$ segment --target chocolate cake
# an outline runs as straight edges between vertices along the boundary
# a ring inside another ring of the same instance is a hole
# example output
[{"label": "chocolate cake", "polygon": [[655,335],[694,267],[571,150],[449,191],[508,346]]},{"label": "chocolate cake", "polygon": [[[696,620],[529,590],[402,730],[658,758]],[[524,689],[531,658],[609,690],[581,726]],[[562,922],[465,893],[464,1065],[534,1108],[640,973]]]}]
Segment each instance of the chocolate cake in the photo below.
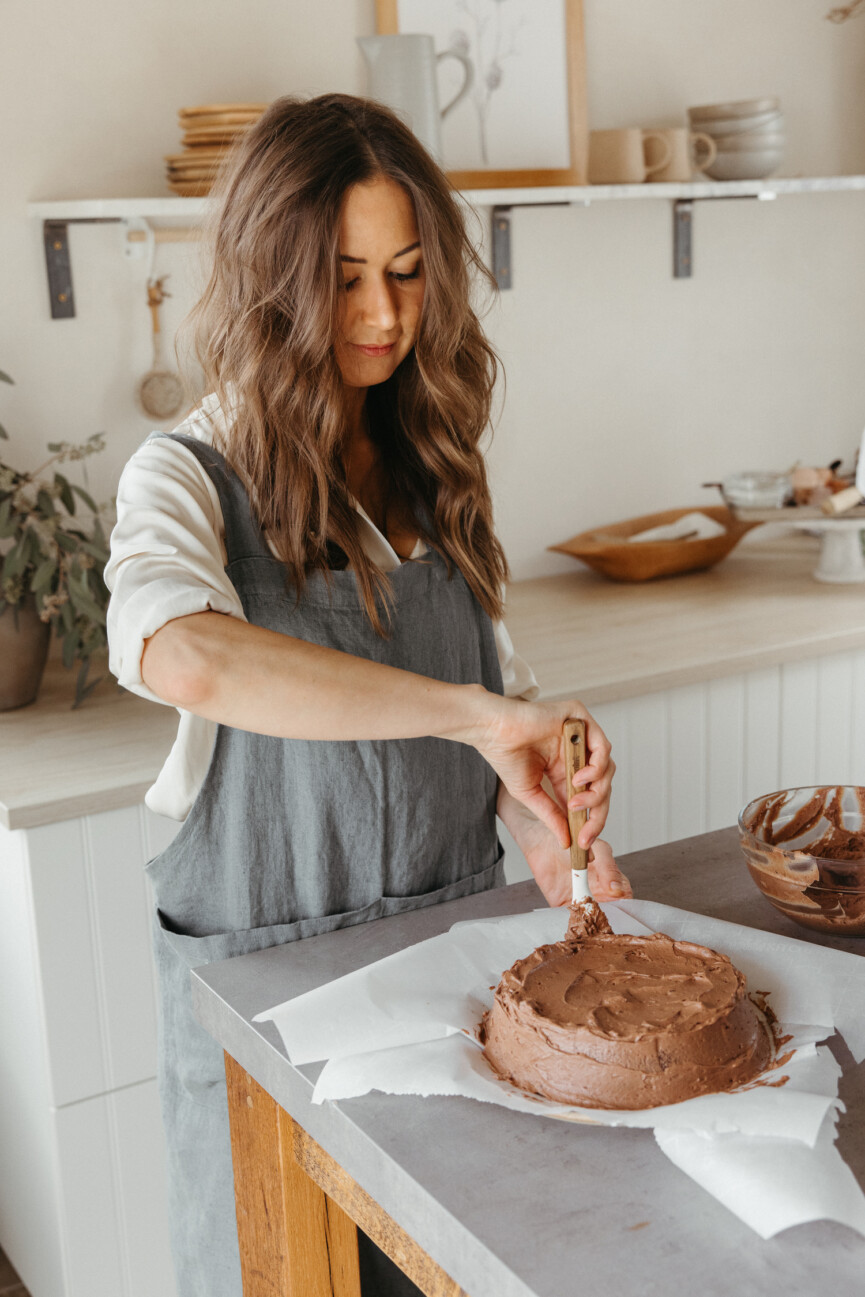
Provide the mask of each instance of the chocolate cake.
[{"label": "chocolate cake", "polygon": [[747,994],[744,977],[725,956],[703,946],[657,934],[646,937],[614,935],[597,905],[575,907],[568,937],[562,942],[540,947],[505,971],[481,1028],[484,1053],[496,1073],[520,1088],[562,1103],[606,1109],[643,1109],[676,1102],[702,1094],[732,1089],[755,1078],[769,1063],[772,1053],[771,1038]]}]

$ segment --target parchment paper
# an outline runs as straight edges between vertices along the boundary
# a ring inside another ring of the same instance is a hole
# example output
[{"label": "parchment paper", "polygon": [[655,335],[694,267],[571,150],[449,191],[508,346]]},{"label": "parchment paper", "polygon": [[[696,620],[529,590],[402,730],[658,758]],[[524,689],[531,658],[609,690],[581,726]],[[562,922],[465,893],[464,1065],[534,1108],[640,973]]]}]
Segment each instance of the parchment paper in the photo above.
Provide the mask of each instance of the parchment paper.
[{"label": "parchment paper", "polygon": [[764,1085],[641,1111],[613,1111],[565,1106],[524,1094],[494,1075],[483,1056],[475,1032],[504,969],[539,945],[564,938],[568,911],[545,909],[526,914],[456,925],[449,931],[256,1016],[276,1024],[293,1064],[328,1060],[314,1089],[313,1102],[357,1097],[374,1089],[392,1094],[458,1095],[568,1122],[652,1128],[659,1146],[673,1161],[765,1238],[804,1220],[836,1219],[865,1234],[865,1198],[834,1146],[839,1068],[829,1050],[817,1043],[839,1029],[858,1062],[865,1056],[865,959],[641,900],[602,906],[615,932],[638,935],[657,930],[725,952],[746,975],[750,990],[766,992],[793,1056],[759,1078],[768,1081],[789,1078],[779,1089]]}]

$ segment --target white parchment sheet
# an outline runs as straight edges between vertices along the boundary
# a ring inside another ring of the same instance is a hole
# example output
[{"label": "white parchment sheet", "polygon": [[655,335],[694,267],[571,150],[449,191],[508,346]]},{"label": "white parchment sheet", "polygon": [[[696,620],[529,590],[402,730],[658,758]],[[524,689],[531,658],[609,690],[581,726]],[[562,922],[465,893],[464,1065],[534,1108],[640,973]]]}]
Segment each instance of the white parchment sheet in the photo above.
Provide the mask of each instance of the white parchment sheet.
[{"label": "white parchment sheet", "polygon": [[865,1057],[865,959],[646,901],[630,901],[602,906],[615,932],[640,935],[656,931],[718,949],[745,973],[750,990],[766,992],[784,1034],[793,1037],[782,1052],[793,1056],[760,1079],[789,1078],[781,1087],[760,1086],[641,1111],[613,1111],[570,1107],[529,1096],[496,1077],[485,1061],[474,1034],[504,969],[537,946],[564,938],[568,911],[545,909],[525,914],[456,925],[449,931],[257,1015],[256,1021],[273,1020],[295,1065],[328,1059],[316,1085],[312,1102],[356,1097],[374,1090],[395,1094],[458,1095],[536,1115],[604,1125],[653,1128],[658,1145],[669,1158],[765,1239],[790,1226],[817,1219],[835,1219],[865,1234],[865,1197],[834,1145],[839,1068],[829,1050],[817,1043],[839,1030],[858,1063]]}]

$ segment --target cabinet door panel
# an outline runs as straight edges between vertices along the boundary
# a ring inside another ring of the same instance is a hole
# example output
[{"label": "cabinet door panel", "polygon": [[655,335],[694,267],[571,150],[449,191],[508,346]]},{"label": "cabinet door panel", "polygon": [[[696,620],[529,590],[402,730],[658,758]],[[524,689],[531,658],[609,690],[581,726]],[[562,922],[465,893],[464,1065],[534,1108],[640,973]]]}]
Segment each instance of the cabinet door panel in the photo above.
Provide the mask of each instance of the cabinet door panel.
[{"label": "cabinet door panel", "polygon": [[107,1098],[103,1096],[62,1108],[53,1115],[57,1141],[64,1253],[68,1297],[125,1297],[128,1292],[118,1227],[114,1158],[114,1143]]},{"label": "cabinet door panel", "polygon": [[69,1106],[53,1114],[61,1191],[66,1272],[66,1297],[175,1297],[175,1287],[169,1246],[166,1201],[164,1143],[154,1080]]},{"label": "cabinet door panel", "polygon": [[140,818],[135,807],[87,817],[84,826],[88,866],[88,880],[95,938],[95,960],[99,993],[102,1038],[109,1090],[155,1076],[156,1020],[152,983],[151,918],[143,868],[144,856]]},{"label": "cabinet door panel", "polygon": [[34,901],[34,911],[46,1022],[53,1104],[60,1106],[155,1076],[156,1018],[151,947],[151,902],[144,872],[146,852],[140,807],[129,807],[26,831]]},{"label": "cabinet door panel", "polygon": [[0,1064],[0,1240],[29,1290],[41,1297],[64,1297],[53,1131],[48,1116],[50,1101],[47,1056],[47,1035],[44,1023],[25,830],[8,830],[0,824]]},{"label": "cabinet door panel", "polygon": [[104,1052],[94,929],[82,820],[47,825],[26,831],[48,1050],[49,1076],[53,1105],[60,1106],[104,1091],[107,1087],[107,1072]]},{"label": "cabinet door panel", "polygon": [[115,1160],[118,1188],[118,1219],[129,1284],[128,1297],[174,1297],[175,1285],[170,1253],[167,1209],[164,1143],[156,1083],[149,1082],[116,1092],[109,1100],[115,1135]]}]

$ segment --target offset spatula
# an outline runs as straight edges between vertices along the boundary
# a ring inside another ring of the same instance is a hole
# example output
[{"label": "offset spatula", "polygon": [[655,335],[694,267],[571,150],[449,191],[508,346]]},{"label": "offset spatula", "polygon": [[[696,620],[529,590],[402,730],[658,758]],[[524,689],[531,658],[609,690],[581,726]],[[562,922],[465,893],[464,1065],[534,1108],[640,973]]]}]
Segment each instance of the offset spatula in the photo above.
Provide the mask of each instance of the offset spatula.
[{"label": "offset spatula", "polygon": [[[572,875],[572,906],[592,899],[588,881],[588,852],[577,844],[577,836],[588,818],[585,807],[567,811],[571,839],[570,852]],[[577,791],[572,782],[574,774],[586,764],[586,731],[585,720],[571,719],[565,722],[563,728],[567,781],[568,798],[572,797]]]}]

